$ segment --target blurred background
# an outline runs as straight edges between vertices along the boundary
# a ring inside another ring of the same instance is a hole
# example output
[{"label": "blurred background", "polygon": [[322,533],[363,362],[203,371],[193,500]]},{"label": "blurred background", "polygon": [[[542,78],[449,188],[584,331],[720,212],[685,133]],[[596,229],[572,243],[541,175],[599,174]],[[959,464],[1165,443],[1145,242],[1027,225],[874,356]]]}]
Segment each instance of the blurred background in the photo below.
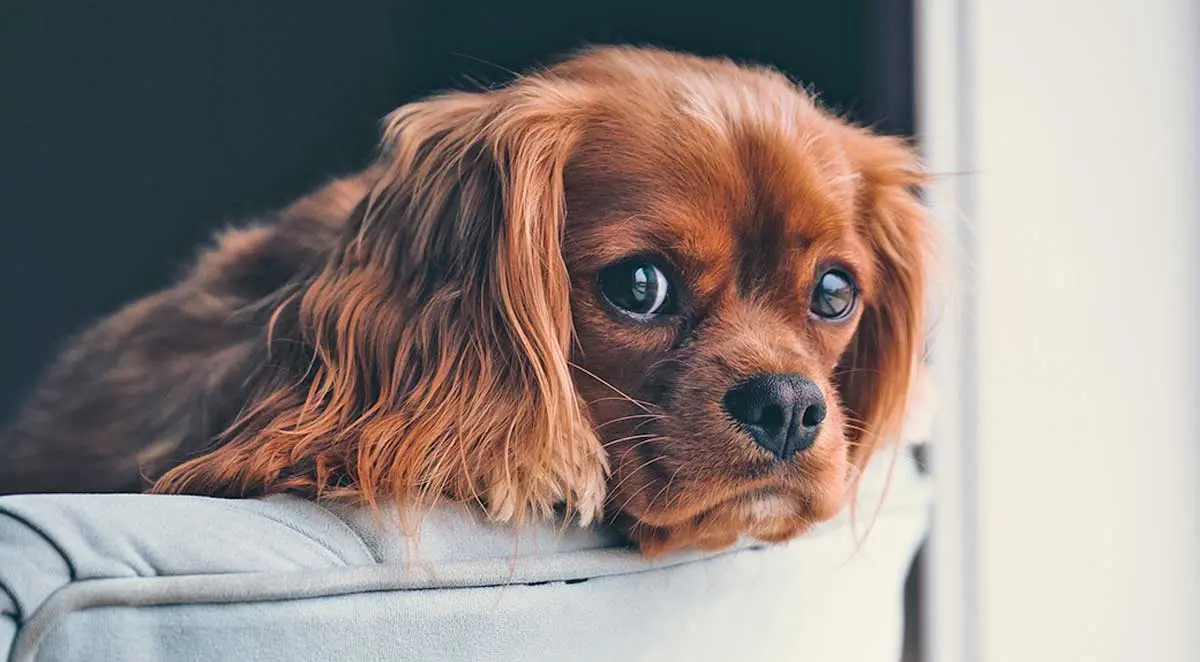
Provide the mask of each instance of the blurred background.
[{"label": "blurred background", "polygon": [[940,415],[931,458],[937,501],[931,538],[909,580],[906,659],[945,662],[1200,660],[1200,379],[1200,231],[1200,4],[1190,0],[773,0],[578,3],[489,1],[209,2],[2,0],[0,18],[0,415],[6,418],[64,338],[98,316],[168,283],[214,229],[290,201],[329,177],[362,166],[374,144],[378,119],[398,105],[440,89],[503,82],[520,70],[587,43],[644,43],[773,64],[819,91],[826,104],[880,130],[915,137],[936,177],[927,194],[941,232],[944,269],[931,302],[935,320],[932,365]]}]

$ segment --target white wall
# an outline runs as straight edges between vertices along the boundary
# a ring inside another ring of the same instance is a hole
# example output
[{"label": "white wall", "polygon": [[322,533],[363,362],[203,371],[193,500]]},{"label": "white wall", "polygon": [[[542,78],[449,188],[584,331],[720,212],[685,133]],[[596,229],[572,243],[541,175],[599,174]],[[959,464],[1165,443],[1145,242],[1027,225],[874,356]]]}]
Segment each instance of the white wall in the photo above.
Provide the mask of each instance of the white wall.
[{"label": "white wall", "polygon": [[1200,280],[1200,4],[1192,0],[924,0],[920,24],[923,129],[934,171],[968,173],[942,180],[934,191],[958,290],[948,289],[935,356],[944,414],[935,452],[939,505],[933,553],[935,662],[1200,661]]}]

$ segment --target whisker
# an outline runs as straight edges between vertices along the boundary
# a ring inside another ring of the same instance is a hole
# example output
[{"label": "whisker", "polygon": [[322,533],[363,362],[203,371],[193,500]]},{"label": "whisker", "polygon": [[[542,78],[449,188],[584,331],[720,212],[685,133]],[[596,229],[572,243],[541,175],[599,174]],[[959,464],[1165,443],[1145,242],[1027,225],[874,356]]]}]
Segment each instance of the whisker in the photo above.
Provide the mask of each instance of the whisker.
[{"label": "whisker", "polygon": [[628,420],[643,419],[657,420],[665,418],[667,416],[656,414],[635,414],[632,415],[620,417],[606,421],[604,423],[594,426],[598,430],[610,425]]},{"label": "whisker", "polygon": [[684,361],[675,357],[664,357],[650,364],[645,370],[646,374],[652,372],[662,364],[671,363],[677,363],[685,366]]},{"label": "whisker", "polygon": [[[666,507],[668,510],[673,504],[675,500],[670,498],[669,490],[683,465],[681,464],[673,473],[671,477],[667,482],[663,489],[651,502],[652,503],[656,501],[665,492],[668,497],[668,503]],[[675,497],[678,498],[678,493]]]},{"label": "whisker", "polygon": [[882,374],[883,371],[878,369],[861,367],[848,367],[843,369],[836,370],[831,374],[834,378],[847,375],[863,373],[870,374]]},{"label": "whisker", "polygon": [[615,494],[624,483],[631,477],[637,473],[637,472],[655,462],[665,459],[665,456],[656,456],[632,470],[620,481],[615,486],[610,489],[610,494]]},{"label": "whisker", "polygon": [[642,441],[641,441],[625,450],[615,464],[619,465],[624,462],[625,457],[634,450],[644,445],[648,444],[660,439],[660,437],[651,437]]},{"label": "whisker", "polygon": [[844,442],[847,446],[854,448],[869,447],[874,446],[874,443],[855,441],[850,441],[848,440]]},{"label": "whisker", "polygon": [[635,399],[608,382],[593,373],[577,363],[571,362],[570,365],[596,380],[596,381],[610,389],[628,401],[638,406],[648,413],[652,413],[648,407],[648,403],[644,403]]},{"label": "whisker", "polygon": [[797,472],[801,475],[801,477],[807,480],[812,480],[816,478],[812,470],[808,467],[806,463],[800,463],[796,468]]},{"label": "whisker", "polygon": [[643,410],[648,411],[647,407],[653,407],[658,408],[656,405],[630,398],[623,394],[620,396],[612,396],[597,398],[593,400],[587,401],[584,403],[589,407],[595,404],[603,402],[614,401],[631,402],[643,409]]},{"label": "whisker", "polygon": [[[678,501],[684,496],[685,492],[681,491],[676,493],[672,498],[671,496],[665,509],[669,510],[675,506],[677,501]],[[672,476],[672,478],[668,485],[672,484],[678,472],[677,468],[676,474]]]},{"label": "whisker", "polygon": [[602,447],[608,448],[608,446],[627,441],[631,441],[635,439],[649,438],[657,435],[651,434],[643,434],[641,435],[635,435],[627,436],[605,442]]},{"label": "whisker", "polygon": [[[632,432],[636,432],[646,425],[662,419],[649,419],[638,424],[633,428]],[[668,418],[664,416],[663,419]]]},{"label": "whisker", "polygon": [[651,485],[648,481],[643,487],[636,491],[618,508],[618,512],[622,512],[632,501],[639,494]]}]

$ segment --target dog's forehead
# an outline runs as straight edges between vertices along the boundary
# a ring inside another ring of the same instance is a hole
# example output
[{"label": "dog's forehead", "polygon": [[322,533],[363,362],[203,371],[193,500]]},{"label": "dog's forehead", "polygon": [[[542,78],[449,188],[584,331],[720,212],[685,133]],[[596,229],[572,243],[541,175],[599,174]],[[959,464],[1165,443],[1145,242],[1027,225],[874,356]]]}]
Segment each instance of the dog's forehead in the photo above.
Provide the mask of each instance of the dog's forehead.
[{"label": "dog's forehead", "polygon": [[825,115],[804,92],[776,74],[732,67],[716,72],[683,70],[663,79],[658,87],[643,94],[612,97],[581,143],[573,189],[582,205],[606,208],[604,223],[611,230],[615,222],[632,244],[640,234],[685,254],[713,274],[738,272],[754,278],[792,267],[790,259],[816,243],[834,247],[852,240],[858,176],[842,145],[839,122]]}]

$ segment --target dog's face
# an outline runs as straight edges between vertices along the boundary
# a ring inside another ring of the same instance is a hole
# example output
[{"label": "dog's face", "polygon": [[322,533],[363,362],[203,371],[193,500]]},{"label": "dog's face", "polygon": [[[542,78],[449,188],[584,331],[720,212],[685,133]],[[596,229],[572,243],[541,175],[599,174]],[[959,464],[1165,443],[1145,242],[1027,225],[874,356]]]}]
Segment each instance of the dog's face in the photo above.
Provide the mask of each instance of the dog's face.
[{"label": "dog's face", "polygon": [[642,130],[643,115],[623,112],[582,150],[567,171],[566,257],[572,283],[572,306],[578,342],[575,379],[613,463],[608,502],[634,521],[642,543],[728,545],[739,532],[770,540],[784,539],[837,512],[848,484],[849,442],[835,372],[856,331],[863,307],[863,290],[876,277],[872,254],[856,225],[858,178],[836,135],[815,124],[822,120],[800,96],[781,102],[796,114],[773,125],[769,117],[703,117],[669,107],[662,110],[670,131]]},{"label": "dog's face", "polygon": [[[837,512],[878,440],[897,432],[920,339],[924,219],[909,189],[921,180],[911,154],[903,144],[854,128],[818,109],[809,95],[775,72],[658,51],[626,48],[593,50],[498,91],[444,96],[402,108],[391,117],[376,183],[323,272],[306,285],[297,313],[315,374],[296,402],[324,404],[315,417],[297,407],[247,423],[239,463],[264,445],[317,467],[313,488],[320,495],[333,477],[372,500],[377,492],[412,500],[432,494],[482,500],[497,520],[548,511],[562,500],[586,521],[601,509],[650,554],[682,546],[723,547],[745,533],[771,542],[788,538]],[[204,461],[165,480],[172,486],[204,473]]]},{"label": "dog's face", "polygon": [[[884,368],[905,373],[905,365],[857,365],[848,351],[859,332],[865,310],[898,305],[913,324],[920,303],[896,281],[873,239],[880,223],[865,187],[872,185],[856,150],[877,148],[870,139],[819,111],[808,96],[777,75],[712,62],[701,67],[667,58],[651,70],[632,73],[653,81],[637,94],[608,98],[585,129],[565,174],[566,221],[564,251],[571,280],[572,308],[577,341],[575,383],[602,438],[613,469],[607,500],[645,549],[655,551],[682,545],[722,547],[744,533],[769,541],[785,540],[839,511],[852,479],[853,449],[864,446],[862,411],[847,410],[843,390],[849,372]],[[901,220],[900,240],[910,242],[920,234],[919,216]],[[920,261],[920,244],[890,246],[908,260]],[[915,349],[899,337],[897,352]]]}]

